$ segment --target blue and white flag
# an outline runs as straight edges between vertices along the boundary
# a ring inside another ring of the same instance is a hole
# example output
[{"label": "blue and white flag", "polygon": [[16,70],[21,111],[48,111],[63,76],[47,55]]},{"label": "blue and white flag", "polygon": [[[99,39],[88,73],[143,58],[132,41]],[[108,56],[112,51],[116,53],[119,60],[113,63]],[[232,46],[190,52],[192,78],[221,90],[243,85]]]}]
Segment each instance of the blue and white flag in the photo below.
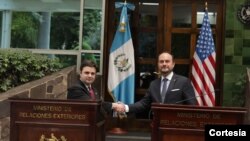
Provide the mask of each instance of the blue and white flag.
[{"label": "blue and white flag", "polygon": [[127,13],[127,9],[134,10],[134,5],[124,2],[126,3],[122,3],[118,2],[120,3],[116,3],[116,8],[121,8],[122,6],[122,10],[120,18],[120,23],[116,32],[112,45],[110,49],[109,62],[108,83],[108,89],[111,94],[112,94],[113,98],[116,102],[120,101],[126,104],[129,104],[134,103],[134,99],[135,79],[135,71],[134,50],[131,35],[128,16]]}]

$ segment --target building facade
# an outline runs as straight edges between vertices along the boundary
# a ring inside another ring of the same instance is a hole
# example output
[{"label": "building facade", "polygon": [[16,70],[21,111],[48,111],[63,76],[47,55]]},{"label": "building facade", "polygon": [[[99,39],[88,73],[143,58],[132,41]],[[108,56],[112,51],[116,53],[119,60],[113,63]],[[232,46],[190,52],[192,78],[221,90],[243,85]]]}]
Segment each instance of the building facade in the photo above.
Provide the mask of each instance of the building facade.
[{"label": "building facade", "polygon": [[[28,49],[35,53],[47,55],[51,57],[58,57],[65,66],[75,65],[79,68],[82,59],[94,59],[100,68],[98,73],[101,77],[101,90],[106,99],[110,99],[107,90],[108,59],[110,49],[119,20],[120,9],[115,9],[115,2],[125,2],[121,0],[38,0],[34,1],[30,0],[0,0],[1,36],[1,48],[9,48]],[[172,52],[176,58],[176,66],[175,71],[190,78],[192,59],[204,14],[205,4],[204,0],[126,0],[135,5],[135,11],[128,11],[130,22],[132,37],[134,45],[136,62],[136,85],[135,96],[138,101],[144,94],[150,81],[156,78],[153,72],[157,72],[156,63],[156,57],[161,51],[166,50]],[[207,6],[216,49],[216,105],[235,106],[243,106],[244,100],[240,103],[239,100],[243,94],[242,79],[246,73],[246,69],[250,64],[250,37],[249,22],[243,20],[249,18],[247,11],[248,3],[244,0],[207,0]]]}]

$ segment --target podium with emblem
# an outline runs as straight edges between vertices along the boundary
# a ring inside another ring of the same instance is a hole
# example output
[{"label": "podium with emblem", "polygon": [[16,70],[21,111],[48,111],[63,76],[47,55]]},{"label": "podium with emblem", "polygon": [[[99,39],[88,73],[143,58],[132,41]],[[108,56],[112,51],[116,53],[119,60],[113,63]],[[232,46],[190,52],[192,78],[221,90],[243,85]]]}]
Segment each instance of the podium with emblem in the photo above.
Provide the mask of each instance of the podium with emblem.
[{"label": "podium with emblem", "polygon": [[105,119],[100,116],[101,101],[89,101],[67,100],[33,99],[27,99],[9,98],[11,108],[10,115],[10,141],[69,141],[105,141],[105,131],[104,127]]},{"label": "podium with emblem", "polygon": [[153,103],[151,107],[153,112],[152,133],[151,137],[151,141],[204,141],[205,139],[204,133],[205,125],[210,124],[214,125],[218,124],[227,125],[232,125],[243,124],[245,115],[248,109],[239,107],[207,107],[187,105],[175,105],[163,104]]}]

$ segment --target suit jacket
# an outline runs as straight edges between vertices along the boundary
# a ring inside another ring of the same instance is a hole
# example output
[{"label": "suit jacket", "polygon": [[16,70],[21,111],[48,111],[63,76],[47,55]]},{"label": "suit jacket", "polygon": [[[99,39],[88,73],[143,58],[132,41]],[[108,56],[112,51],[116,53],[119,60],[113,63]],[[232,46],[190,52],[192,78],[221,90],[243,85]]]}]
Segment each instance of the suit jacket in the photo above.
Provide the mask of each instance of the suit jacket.
[{"label": "suit jacket", "polygon": [[[78,80],[76,84],[69,88],[68,87],[67,99],[71,99],[84,100],[91,100],[90,94],[85,84],[80,80]],[[96,100],[102,100],[101,108],[102,112],[101,110],[102,113],[104,108],[105,112],[105,115],[112,112],[112,104],[111,102],[107,102],[103,101],[103,99],[101,95],[99,94],[98,93],[96,89],[92,87],[93,88]]]},{"label": "suit jacket", "polygon": [[[164,100],[164,104],[181,104],[192,105],[196,105],[197,103],[193,87],[189,79],[185,77],[180,75],[174,74],[169,84],[167,92]],[[137,112],[135,113],[141,112],[145,110],[150,109],[151,105],[152,102],[161,103],[162,103],[161,96],[161,79],[159,78],[150,83],[150,85],[144,97],[139,101],[133,104],[129,105],[129,112]]]}]

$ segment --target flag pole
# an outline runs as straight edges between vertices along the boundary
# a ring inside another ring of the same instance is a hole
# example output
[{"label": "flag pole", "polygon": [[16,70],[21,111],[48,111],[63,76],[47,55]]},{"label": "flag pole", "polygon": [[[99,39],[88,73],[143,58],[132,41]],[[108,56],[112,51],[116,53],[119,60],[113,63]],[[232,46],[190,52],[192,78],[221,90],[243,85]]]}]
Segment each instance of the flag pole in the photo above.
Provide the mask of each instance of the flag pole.
[{"label": "flag pole", "polygon": [[208,8],[208,5],[206,0],[205,5],[205,9],[207,12]]},{"label": "flag pole", "polygon": [[[123,2],[116,2],[115,5],[116,8],[122,8],[120,18],[120,22],[117,29],[112,45],[110,49],[109,62],[108,84],[108,88],[111,95],[112,94],[115,102],[121,102],[125,104],[130,104],[134,103],[134,77],[135,77],[134,73],[135,69],[134,62],[134,51],[132,39],[130,29],[127,12],[127,9],[132,10],[134,10],[135,6],[134,5],[129,3],[128,4],[126,0]],[[109,133],[118,134],[123,134],[127,133],[127,131],[121,128],[122,122],[124,118],[125,116],[126,118],[126,114],[125,112],[119,113],[115,111],[114,112],[113,117],[116,117],[116,123],[119,127],[115,127],[109,131]]]}]

